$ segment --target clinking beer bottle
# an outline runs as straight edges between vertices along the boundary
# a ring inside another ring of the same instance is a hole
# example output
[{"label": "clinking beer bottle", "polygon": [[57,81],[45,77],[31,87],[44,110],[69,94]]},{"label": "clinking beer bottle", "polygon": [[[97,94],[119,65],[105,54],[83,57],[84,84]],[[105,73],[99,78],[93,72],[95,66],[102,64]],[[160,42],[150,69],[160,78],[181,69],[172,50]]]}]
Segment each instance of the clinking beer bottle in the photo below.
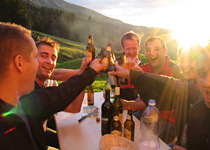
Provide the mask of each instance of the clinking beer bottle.
[{"label": "clinking beer bottle", "polygon": [[133,120],[132,114],[132,110],[128,110],[127,118],[124,124],[124,137],[130,140],[134,141],[134,134],[135,128],[135,124]]},{"label": "clinking beer bottle", "polygon": [[119,97],[120,93],[120,87],[115,87],[115,96],[114,101],[112,105],[113,117],[116,116],[117,113],[119,115],[119,119],[122,125],[123,123],[123,105]]},{"label": "clinking beer bottle", "polygon": [[[119,83],[118,78],[117,76],[113,76],[109,75],[110,82],[112,89],[115,89],[115,87],[119,87]],[[113,57],[114,56],[110,57],[109,67],[109,71],[116,71],[116,69],[114,63],[115,63]],[[114,55],[114,54],[115,53],[111,54]]]},{"label": "clinking beer bottle", "polygon": [[[104,64],[109,64],[110,60],[111,56],[112,58],[111,51],[111,43],[108,43],[106,50],[102,51],[101,52],[101,63]],[[104,72],[108,72],[108,68],[109,67],[103,69]]]},{"label": "clinking beer bottle", "polygon": [[92,88],[92,85],[89,85],[89,87],[87,93],[88,105],[94,105],[94,92]]},{"label": "clinking beer bottle", "polygon": [[103,58],[103,54],[105,50],[105,48],[102,48],[100,53],[98,54],[97,58],[101,58],[99,59]]},{"label": "clinking beer bottle", "polygon": [[87,57],[92,60],[95,58],[95,48],[93,42],[93,35],[89,35],[88,42],[87,46],[86,47]]},{"label": "clinking beer bottle", "polygon": [[121,136],[122,134],[122,125],[119,119],[119,116],[118,112],[114,115],[113,120],[111,124],[111,134],[116,135],[117,135]]},{"label": "clinking beer bottle", "polygon": [[110,101],[110,89],[105,89],[105,100],[101,107],[102,112],[101,117],[101,129],[102,135],[109,134],[110,134],[110,129],[112,118],[112,103]]},{"label": "clinking beer bottle", "polygon": [[[123,54],[121,56],[121,66],[125,68],[126,60],[126,56],[124,51]],[[124,78],[121,78],[120,83],[122,85],[127,85],[128,83],[128,79]]]}]

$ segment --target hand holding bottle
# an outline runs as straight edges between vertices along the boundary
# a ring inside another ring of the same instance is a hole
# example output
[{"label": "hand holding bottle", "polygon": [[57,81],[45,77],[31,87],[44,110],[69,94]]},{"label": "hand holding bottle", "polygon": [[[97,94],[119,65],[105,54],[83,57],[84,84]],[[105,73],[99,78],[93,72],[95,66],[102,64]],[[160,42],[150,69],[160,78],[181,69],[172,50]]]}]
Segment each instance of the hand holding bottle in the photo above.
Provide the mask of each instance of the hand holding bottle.
[{"label": "hand holding bottle", "polygon": [[120,77],[124,77],[128,79],[129,77],[130,79],[130,71],[122,67],[116,63],[115,62],[116,71],[111,71],[107,73],[110,75],[116,76],[114,75],[116,75]]},{"label": "hand holding bottle", "polygon": [[105,68],[109,65],[107,64],[102,64],[100,63],[101,59],[95,59],[90,63],[90,67],[96,71],[98,73],[104,68]]},{"label": "hand holding bottle", "polygon": [[91,59],[86,56],[86,57],[83,58],[81,64],[78,74],[79,74],[83,73],[85,69],[91,61]]}]

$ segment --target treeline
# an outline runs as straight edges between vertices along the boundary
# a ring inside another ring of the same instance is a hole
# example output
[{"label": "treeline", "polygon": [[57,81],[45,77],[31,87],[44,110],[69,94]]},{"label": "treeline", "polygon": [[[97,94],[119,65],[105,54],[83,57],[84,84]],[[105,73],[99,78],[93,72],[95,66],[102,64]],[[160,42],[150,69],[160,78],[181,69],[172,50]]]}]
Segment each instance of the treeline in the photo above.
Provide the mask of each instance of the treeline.
[{"label": "treeline", "polygon": [[69,38],[70,37],[70,33],[68,30],[69,26],[65,26],[65,24],[63,24],[64,20],[68,20],[68,22],[72,24],[76,22],[77,18],[75,14],[56,9],[44,7],[38,7],[34,5],[28,3],[23,0],[1,0],[0,3],[0,11],[1,9],[0,17],[0,21],[7,22],[13,22],[21,25],[29,29],[31,29],[57,36],[65,38]]},{"label": "treeline", "polygon": [[113,46],[113,50],[121,50],[120,37],[126,32],[132,30],[141,35],[142,39],[142,44],[141,53],[144,53],[144,45],[146,38],[153,35],[157,35],[163,37],[167,41],[167,45],[169,49],[169,55],[172,59],[176,59],[176,55],[177,45],[176,41],[169,39],[169,31],[164,29],[152,28],[139,26],[135,26],[119,22],[120,23],[106,22],[99,22],[91,16],[84,18],[81,17],[76,14],[65,11],[52,8],[43,7],[39,7],[32,2],[34,1],[27,2],[23,0],[0,0],[0,21],[7,22],[13,22],[22,25],[27,28],[38,31],[57,36],[65,38],[71,40],[83,43],[87,43],[88,37],[89,34],[93,34],[94,38],[94,43],[98,48],[106,47],[107,43],[111,42]]}]

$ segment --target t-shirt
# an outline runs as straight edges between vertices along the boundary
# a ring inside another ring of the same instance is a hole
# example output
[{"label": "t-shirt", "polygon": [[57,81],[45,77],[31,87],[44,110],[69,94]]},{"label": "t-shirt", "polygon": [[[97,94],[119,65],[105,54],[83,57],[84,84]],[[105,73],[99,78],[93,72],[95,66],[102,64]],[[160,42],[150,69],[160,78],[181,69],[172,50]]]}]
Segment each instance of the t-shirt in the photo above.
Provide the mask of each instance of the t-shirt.
[{"label": "t-shirt", "polygon": [[190,115],[187,130],[187,148],[190,150],[210,150],[210,108],[209,108],[205,105],[204,100],[201,100],[194,105],[190,113]]}]

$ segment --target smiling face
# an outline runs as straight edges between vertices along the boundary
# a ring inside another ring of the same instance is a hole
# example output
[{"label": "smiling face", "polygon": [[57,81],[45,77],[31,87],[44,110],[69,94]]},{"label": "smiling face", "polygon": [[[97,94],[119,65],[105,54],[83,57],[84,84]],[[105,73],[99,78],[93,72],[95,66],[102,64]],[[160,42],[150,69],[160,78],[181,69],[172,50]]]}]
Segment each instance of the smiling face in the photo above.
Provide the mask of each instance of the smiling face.
[{"label": "smiling face", "polygon": [[197,80],[198,86],[202,95],[203,95],[205,102],[206,105],[209,109],[210,107],[210,64],[209,66],[210,62],[210,51],[208,56],[206,53],[202,53],[198,59],[197,62]]},{"label": "smiling face", "polygon": [[163,47],[163,46],[160,40],[158,39],[156,39],[152,41],[148,41],[146,45],[146,56],[147,60],[151,66],[153,70],[158,70],[162,69],[163,65],[164,67],[165,61],[165,57],[167,53],[167,49]]},{"label": "smiling face", "polygon": [[134,39],[132,40],[124,40],[123,42],[123,46],[122,48],[125,53],[126,57],[131,58],[138,58],[138,53],[140,49],[140,46],[138,41]]},{"label": "smiling face", "polygon": [[185,79],[188,80],[196,80],[196,60],[194,59],[195,60],[190,59],[190,54],[189,50],[184,50],[184,48],[181,52],[179,57],[180,61],[180,68],[182,72]]},{"label": "smiling face", "polygon": [[42,44],[38,46],[38,56],[37,56],[39,64],[37,75],[37,79],[44,82],[44,81],[50,77],[55,68],[58,55],[57,50],[53,47],[48,45]]}]

